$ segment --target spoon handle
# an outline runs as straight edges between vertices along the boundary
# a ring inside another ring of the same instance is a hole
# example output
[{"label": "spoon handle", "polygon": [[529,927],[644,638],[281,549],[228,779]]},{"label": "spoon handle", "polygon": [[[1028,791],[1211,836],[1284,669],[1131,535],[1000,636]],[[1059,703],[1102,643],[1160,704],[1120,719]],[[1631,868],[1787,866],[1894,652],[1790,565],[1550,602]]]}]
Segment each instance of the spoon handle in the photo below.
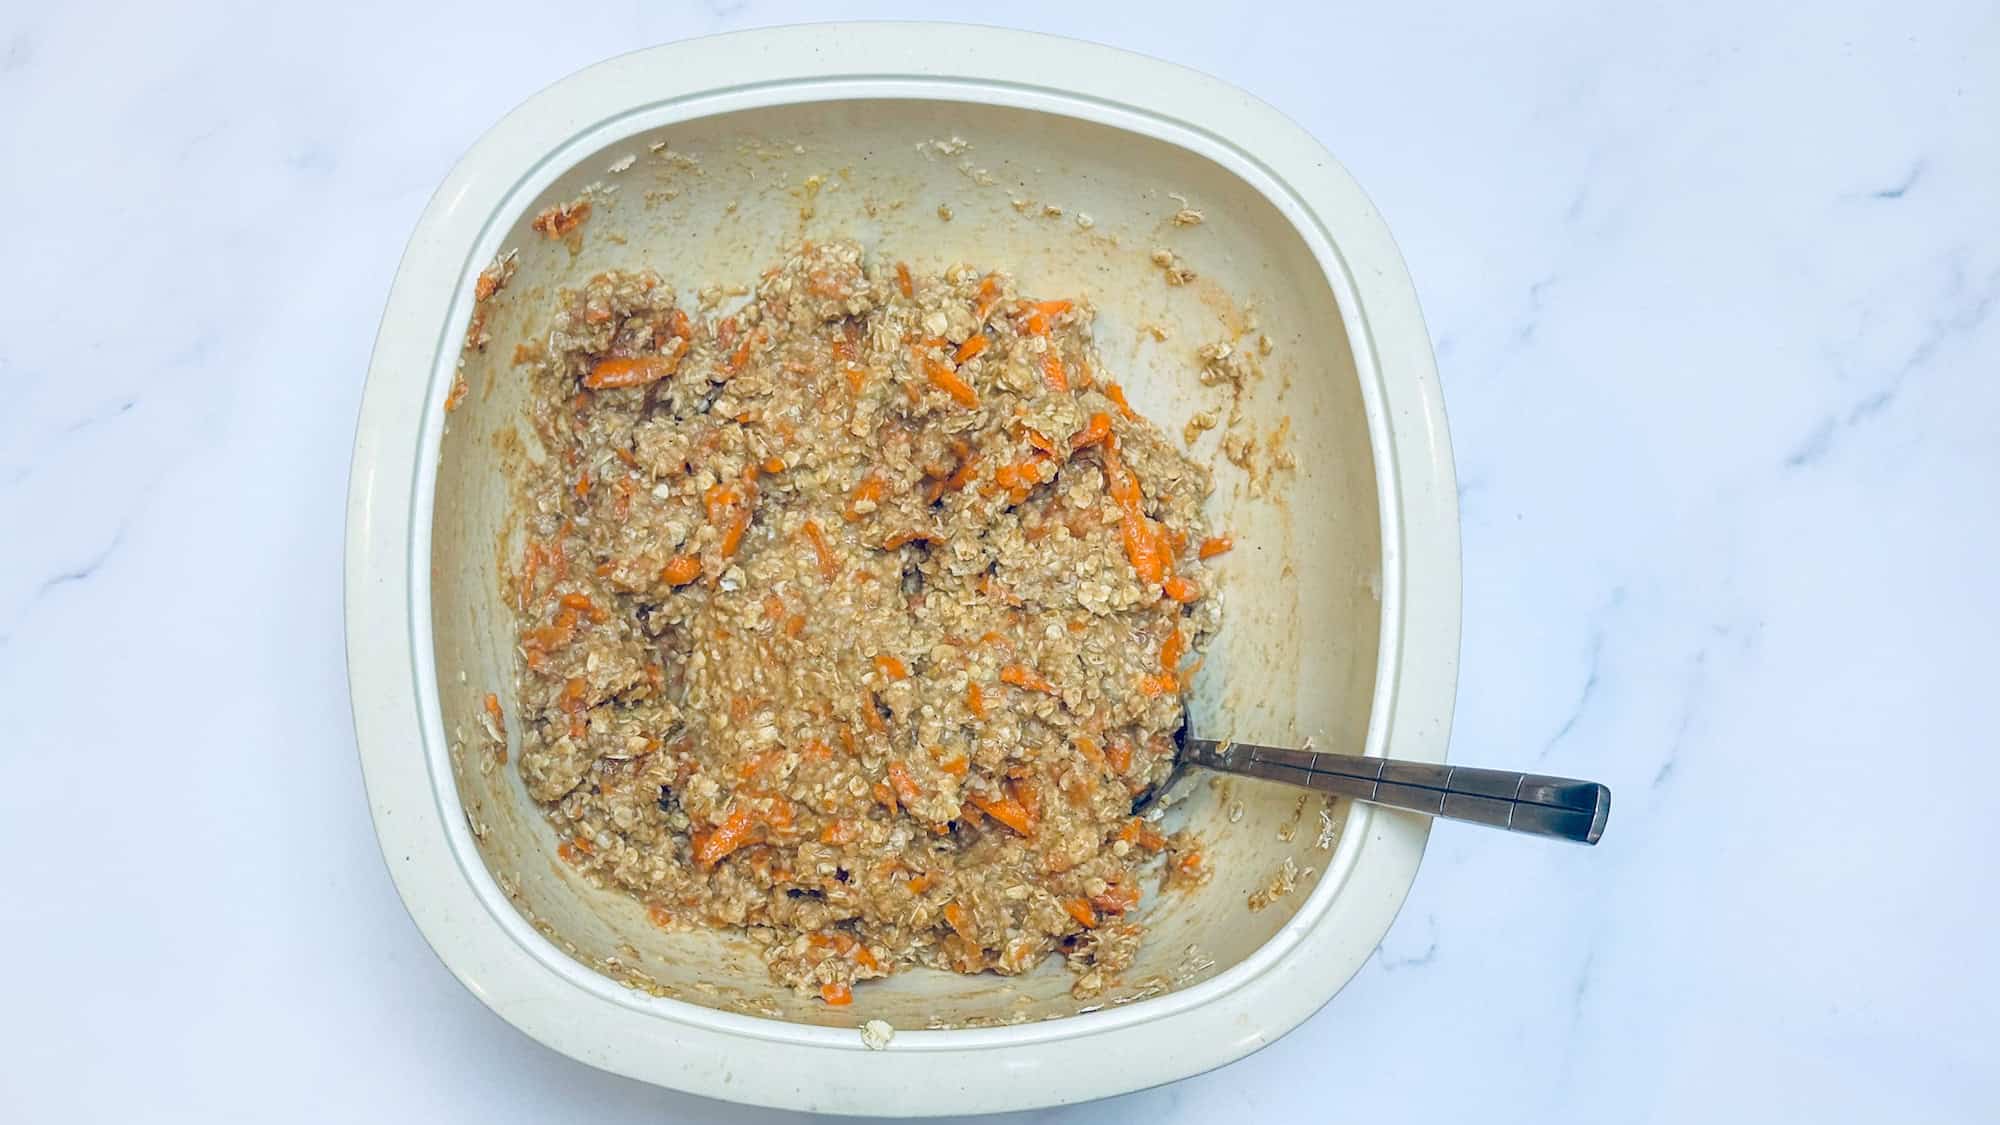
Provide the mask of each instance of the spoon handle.
[{"label": "spoon handle", "polygon": [[1447,818],[1594,845],[1602,835],[1610,808],[1610,790],[1601,784],[1558,777],[1441,764],[1417,763],[1318,751],[1285,749],[1187,738],[1182,749],[1183,761],[1228,773],[1280,781],[1352,799]]}]

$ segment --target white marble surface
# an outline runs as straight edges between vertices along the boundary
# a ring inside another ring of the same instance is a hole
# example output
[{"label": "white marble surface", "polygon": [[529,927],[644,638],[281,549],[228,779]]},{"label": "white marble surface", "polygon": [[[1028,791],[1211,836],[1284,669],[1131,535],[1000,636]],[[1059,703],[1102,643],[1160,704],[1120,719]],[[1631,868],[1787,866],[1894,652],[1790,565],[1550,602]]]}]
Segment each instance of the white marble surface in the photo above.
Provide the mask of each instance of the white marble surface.
[{"label": "white marble surface", "polygon": [[[1619,795],[1607,842],[1593,852],[1444,826],[1380,955],[1308,1025],[1248,1060],[1195,1080],[1044,1118],[1061,1121],[1993,1121],[2000,1113],[2000,971],[1993,966],[2000,843],[1993,676],[2000,513],[2000,10],[1987,3],[1602,5],[1571,0],[1495,5],[974,4],[934,1],[853,5],[838,15],[975,17],[1104,40],[1208,69],[1258,93],[1317,132],[1373,194],[1407,252],[1438,346],[1463,484],[1466,635],[1454,757],[1604,779]],[[426,196],[473,137],[527,93],[596,58],[669,38],[827,14],[809,2],[552,6],[493,0],[447,13],[410,5],[13,5],[0,12],[0,394],[0,840],[10,869],[0,901],[0,1105],[8,1121],[179,1119],[779,1120],[589,1071],[517,1035],[447,975],[402,912],[373,843],[352,746],[342,656],[339,561],[348,454],[363,368],[393,267]]]}]

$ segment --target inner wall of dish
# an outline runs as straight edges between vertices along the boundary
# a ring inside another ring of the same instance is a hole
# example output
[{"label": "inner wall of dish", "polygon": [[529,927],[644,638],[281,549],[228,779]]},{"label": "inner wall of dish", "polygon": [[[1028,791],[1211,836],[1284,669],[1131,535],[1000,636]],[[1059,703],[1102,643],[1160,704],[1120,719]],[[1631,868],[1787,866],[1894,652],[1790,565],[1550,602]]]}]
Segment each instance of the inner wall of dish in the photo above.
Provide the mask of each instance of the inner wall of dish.
[{"label": "inner wall of dish", "polygon": [[[527,921],[578,961],[639,989],[717,1008],[842,1027],[877,1017],[903,1028],[989,1025],[1061,1017],[1080,1010],[1058,957],[1014,979],[913,970],[857,989],[853,1006],[836,1010],[773,985],[753,945],[740,935],[661,932],[633,899],[590,886],[556,857],[554,833],[480,729],[482,695],[497,691],[509,716],[509,763],[518,761],[513,619],[500,590],[522,547],[508,483],[526,389],[511,361],[515,343],[543,333],[556,294],[607,268],[652,268],[684,295],[713,282],[748,284],[793,241],[854,236],[876,257],[931,271],[958,261],[1013,272],[1024,294],[1089,297],[1103,361],[1139,411],[1175,434],[1196,410],[1232,411],[1230,390],[1200,384],[1196,348],[1214,340],[1271,341],[1262,376],[1241,391],[1239,430],[1258,437],[1254,476],[1220,456],[1221,429],[1203,434],[1192,449],[1216,469],[1211,521],[1238,539],[1222,566],[1226,625],[1198,675],[1191,711],[1198,734],[1359,752],[1367,729],[1381,619],[1381,553],[1375,481],[1357,376],[1335,297],[1299,235],[1280,212],[1232,172],[1179,146],[1131,132],[1041,112],[952,102],[873,100],[784,106],[711,117],[637,135],[590,155],[509,220],[519,273],[487,307],[492,344],[464,358],[470,395],[448,418],[437,479],[432,576],[437,675],[458,788],[483,861]],[[1192,826],[1204,839],[1217,874],[1199,891],[1162,896],[1147,883],[1145,952],[1119,985],[1087,1006],[1124,1003],[1199,983],[1249,956],[1287,921],[1325,872],[1344,809],[1284,785],[1196,774],[1182,779],[1167,824]],[[575,250],[528,229],[536,211],[592,187],[593,211]],[[1171,287],[1151,254],[1170,248],[1197,276]],[[1297,887],[1254,910],[1252,898],[1283,882],[1289,866]],[[1296,458],[1295,470],[1267,471],[1279,449]],[[1195,226],[1172,221],[1185,206],[1203,213]]]}]

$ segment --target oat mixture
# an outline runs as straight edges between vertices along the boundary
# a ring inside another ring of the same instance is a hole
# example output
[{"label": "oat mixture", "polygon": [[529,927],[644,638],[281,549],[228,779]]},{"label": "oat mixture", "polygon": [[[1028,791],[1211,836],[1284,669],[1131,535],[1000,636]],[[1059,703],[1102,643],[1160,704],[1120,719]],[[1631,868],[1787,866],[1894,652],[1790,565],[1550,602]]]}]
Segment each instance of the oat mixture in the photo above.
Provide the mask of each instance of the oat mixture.
[{"label": "oat mixture", "polygon": [[528,546],[512,592],[522,613],[522,777],[564,838],[558,852],[590,877],[640,898],[660,926],[739,926],[761,941],[775,978],[841,1005],[855,983],[912,966],[1019,974],[1059,950],[1090,996],[1132,961],[1140,931],[1130,917],[1162,866],[1176,883],[1205,876],[1198,844],[1131,815],[1133,798],[1168,772],[1184,687],[1220,617],[1208,560],[1229,547],[1202,520],[1209,475],[1129,407],[1093,351],[1087,303],[1020,299],[1007,276],[957,266],[936,277],[865,260],[855,243],[806,244],[764,275],[746,305],[722,316],[718,289],[687,305],[650,272],[609,272],[560,297],[546,345],[529,364],[536,434],[523,497]]}]

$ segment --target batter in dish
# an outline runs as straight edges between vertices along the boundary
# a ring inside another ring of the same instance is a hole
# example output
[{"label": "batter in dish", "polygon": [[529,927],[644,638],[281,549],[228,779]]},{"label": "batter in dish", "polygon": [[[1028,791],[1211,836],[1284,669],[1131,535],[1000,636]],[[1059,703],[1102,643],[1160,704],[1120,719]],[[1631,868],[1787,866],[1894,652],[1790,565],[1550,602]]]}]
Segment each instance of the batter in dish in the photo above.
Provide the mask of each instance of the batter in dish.
[{"label": "batter in dish", "polygon": [[609,272],[562,296],[533,377],[532,420],[540,442],[522,493],[528,543],[512,592],[521,611],[522,779],[561,833],[560,855],[590,877],[640,898],[661,926],[739,926],[761,940],[776,978],[842,1005],[856,983],[913,965],[1019,974],[1059,950],[1089,996],[1132,960],[1145,872],[1163,862],[1176,881],[1205,875],[1197,846],[1130,815],[1133,796],[1166,775],[1186,681],[1220,617],[1208,560],[1229,547],[1202,520],[1209,476],[1131,409],[1093,351],[1086,303],[1020,298],[1007,276],[963,267],[921,277],[902,264],[868,263],[855,243],[805,244],[764,275],[748,303],[724,316],[713,298],[686,305],[652,273]]}]

